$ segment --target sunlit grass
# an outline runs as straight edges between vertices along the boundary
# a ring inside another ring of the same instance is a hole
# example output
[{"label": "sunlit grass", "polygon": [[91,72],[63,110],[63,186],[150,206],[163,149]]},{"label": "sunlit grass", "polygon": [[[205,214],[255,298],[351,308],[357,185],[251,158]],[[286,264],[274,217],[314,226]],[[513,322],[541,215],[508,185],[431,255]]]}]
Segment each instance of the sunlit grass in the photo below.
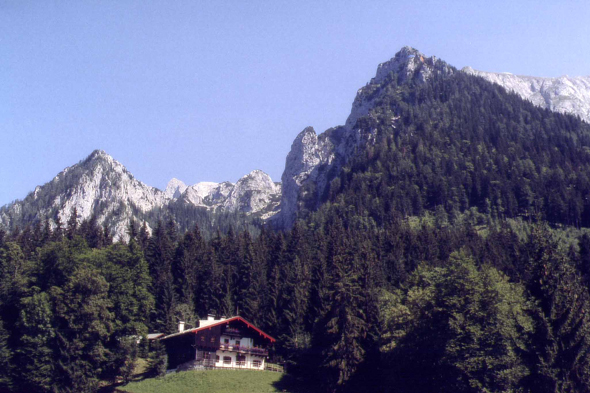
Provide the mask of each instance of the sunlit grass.
[{"label": "sunlit grass", "polygon": [[119,391],[134,393],[197,393],[201,392],[205,393],[261,393],[284,392],[275,387],[275,384],[282,378],[284,374],[271,372],[248,370],[209,370],[207,371],[189,371],[170,374],[162,378],[152,378],[130,383],[128,385],[119,387]]}]

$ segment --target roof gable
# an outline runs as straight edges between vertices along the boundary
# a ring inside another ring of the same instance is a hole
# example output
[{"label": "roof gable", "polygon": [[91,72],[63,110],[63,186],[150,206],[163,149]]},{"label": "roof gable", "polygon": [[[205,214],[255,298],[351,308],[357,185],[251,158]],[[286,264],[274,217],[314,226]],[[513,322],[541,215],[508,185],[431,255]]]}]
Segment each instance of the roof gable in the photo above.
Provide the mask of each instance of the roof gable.
[{"label": "roof gable", "polygon": [[170,338],[192,333],[195,334],[200,331],[210,329],[217,326],[221,326],[225,324],[229,325],[230,322],[241,322],[246,325],[247,328],[255,331],[268,340],[272,343],[276,342],[276,339],[266,333],[254,325],[250,322],[239,316],[236,316],[226,319],[207,325],[207,326],[190,329],[184,331],[168,335],[160,339],[164,340]]}]

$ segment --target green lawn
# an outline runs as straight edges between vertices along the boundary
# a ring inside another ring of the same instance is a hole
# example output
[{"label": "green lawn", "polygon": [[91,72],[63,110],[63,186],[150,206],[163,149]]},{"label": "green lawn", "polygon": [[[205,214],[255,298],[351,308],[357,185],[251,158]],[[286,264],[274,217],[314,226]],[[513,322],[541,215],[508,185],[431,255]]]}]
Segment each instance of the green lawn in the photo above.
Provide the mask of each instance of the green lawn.
[{"label": "green lawn", "polygon": [[275,384],[285,375],[280,373],[260,371],[244,370],[211,370],[207,371],[189,371],[171,374],[159,379],[153,378],[127,384],[129,385],[119,387],[118,391],[133,393],[226,393],[259,393],[284,392],[283,388],[275,387]]}]

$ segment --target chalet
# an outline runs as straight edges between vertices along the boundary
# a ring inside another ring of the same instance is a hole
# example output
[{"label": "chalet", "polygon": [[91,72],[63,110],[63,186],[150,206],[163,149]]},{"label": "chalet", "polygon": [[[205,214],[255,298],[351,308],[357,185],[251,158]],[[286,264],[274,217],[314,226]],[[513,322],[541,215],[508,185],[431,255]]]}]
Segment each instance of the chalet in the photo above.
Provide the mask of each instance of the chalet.
[{"label": "chalet", "polygon": [[172,369],[189,362],[195,367],[212,368],[240,368],[264,370],[269,346],[273,344],[276,340],[240,316],[216,319],[210,315],[207,320],[201,320],[198,327],[185,330],[183,321],[179,325],[179,332],[165,336],[160,339],[165,345],[168,356],[168,368]]}]

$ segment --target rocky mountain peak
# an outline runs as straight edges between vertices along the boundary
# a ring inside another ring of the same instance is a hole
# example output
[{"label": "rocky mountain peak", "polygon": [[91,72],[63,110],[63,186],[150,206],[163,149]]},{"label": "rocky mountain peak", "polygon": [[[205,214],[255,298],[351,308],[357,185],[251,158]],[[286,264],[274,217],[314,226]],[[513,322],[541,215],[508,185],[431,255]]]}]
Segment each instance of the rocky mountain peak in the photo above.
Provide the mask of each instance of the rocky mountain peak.
[{"label": "rocky mountain peak", "polygon": [[357,120],[362,117],[368,115],[370,109],[374,107],[374,101],[378,97],[392,75],[396,74],[402,83],[408,80],[412,80],[418,83],[424,83],[434,75],[439,74],[452,74],[456,70],[443,61],[434,56],[428,57],[412,47],[405,46],[398,52],[389,61],[379,64],[374,78],[365,86],[358,90],[357,94],[352,106],[351,112],[345,124],[346,129],[352,129],[355,125]]},{"label": "rocky mountain peak", "polygon": [[[289,227],[293,224],[297,212],[303,203],[319,203],[324,194],[331,179],[356,151],[356,147],[374,140],[373,130],[357,127],[357,120],[368,115],[378,99],[385,93],[393,75],[397,75],[396,83],[412,80],[418,83],[424,83],[434,75],[440,74],[447,75],[454,73],[455,69],[436,57],[428,57],[412,47],[405,46],[388,61],[380,64],[375,75],[367,85],[358,90],[349,116],[344,126],[332,128],[318,136],[312,127],[307,127],[297,135],[288,154],[282,180],[283,189],[280,214],[273,221],[279,227]],[[305,184],[314,184],[306,189]]]},{"label": "rocky mountain peak", "polygon": [[97,149],[92,152],[88,157],[81,162],[82,165],[97,164],[111,164],[115,163],[122,166],[122,165],[115,160],[107,153],[103,150],[99,150]]},{"label": "rocky mountain peak", "polygon": [[229,211],[239,211],[253,213],[258,212],[269,207],[269,203],[276,199],[277,203],[281,190],[280,186],[274,183],[269,175],[260,170],[255,170],[239,179],[229,194],[224,204],[225,209]]},{"label": "rocky mountain peak", "polygon": [[168,183],[164,193],[168,198],[172,199],[176,199],[180,197],[185,191],[187,189],[187,185],[183,182],[182,181],[175,178],[172,178]]},{"label": "rocky mountain peak", "polygon": [[370,82],[372,84],[379,84],[388,77],[391,72],[396,73],[406,78],[415,78],[421,82],[425,82],[433,73],[440,72],[452,72],[452,67],[434,56],[428,57],[412,47],[406,46],[395,54],[393,58],[386,62],[379,64],[376,75]]}]

